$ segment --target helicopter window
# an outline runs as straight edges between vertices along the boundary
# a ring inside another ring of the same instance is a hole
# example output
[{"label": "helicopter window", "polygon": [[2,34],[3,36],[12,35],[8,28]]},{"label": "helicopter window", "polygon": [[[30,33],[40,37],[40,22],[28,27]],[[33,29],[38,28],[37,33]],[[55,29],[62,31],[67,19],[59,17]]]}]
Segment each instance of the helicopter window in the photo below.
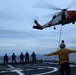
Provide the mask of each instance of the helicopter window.
[{"label": "helicopter window", "polygon": [[55,14],[53,17],[53,20],[56,16]]},{"label": "helicopter window", "polygon": [[62,12],[62,15],[65,15],[65,12]]},{"label": "helicopter window", "polygon": [[66,15],[64,11],[62,13],[62,19],[63,21],[66,17]]},{"label": "helicopter window", "polygon": [[76,10],[72,11],[75,12],[75,11]]},{"label": "helicopter window", "polygon": [[75,13],[75,11],[73,11],[71,12]]}]

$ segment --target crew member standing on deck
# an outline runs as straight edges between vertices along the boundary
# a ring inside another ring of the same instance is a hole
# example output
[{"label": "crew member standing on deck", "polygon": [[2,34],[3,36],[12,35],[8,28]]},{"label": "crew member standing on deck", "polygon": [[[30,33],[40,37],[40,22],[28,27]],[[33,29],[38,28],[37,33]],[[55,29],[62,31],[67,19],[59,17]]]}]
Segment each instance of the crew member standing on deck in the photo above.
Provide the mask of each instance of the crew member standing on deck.
[{"label": "crew member standing on deck", "polygon": [[36,54],[33,52],[31,55],[32,59],[32,63],[35,62],[36,64]]},{"label": "crew member standing on deck", "polygon": [[20,63],[23,63],[24,61],[24,55],[21,51],[20,58]]},{"label": "crew member standing on deck", "polygon": [[14,52],[12,55],[12,63],[15,62],[16,64],[16,56]]},{"label": "crew member standing on deck", "polygon": [[29,54],[30,53],[26,52],[25,57],[25,62],[28,62],[29,64]]},{"label": "crew member standing on deck", "polygon": [[60,67],[60,74],[63,75],[65,74],[66,71],[66,75],[70,75],[71,69],[69,63],[69,55],[67,54],[72,53],[76,53],[76,50],[72,50],[64,48],[67,46],[64,44],[64,40],[63,39],[60,45],[60,49],[54,52],[47,54],[44,55],[47,56],[58,55]]},{"label": "crew member standing on deck", "polygon": [[3,59],[4,59],[4,65],[5,63],[8,64],[8,61],[9,59],[7,54],[6,53]]}]

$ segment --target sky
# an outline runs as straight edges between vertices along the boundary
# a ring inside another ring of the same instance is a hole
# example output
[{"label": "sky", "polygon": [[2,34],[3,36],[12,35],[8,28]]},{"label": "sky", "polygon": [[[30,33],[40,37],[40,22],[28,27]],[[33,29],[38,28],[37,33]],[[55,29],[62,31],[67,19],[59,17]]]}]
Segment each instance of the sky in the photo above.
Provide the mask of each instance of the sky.
[{"label": "sky", "polygon": [[[76,24],[73,25],[72,23],[68,24],[64,26],[62,26],[62,30],[61,39],[60,36],[61,25],[56,26],[56,30],[53,29],[53,27],[47,28],[43,30],[37,30],[32,28],[34,24],[34,20],[38,20],[38,22],[42,25],[48,22],[52,19],[52,16],[46,17],[46,15],[51,14],[58,12],[58,10],[53,10],[49,8],[47,9],[41,8],[44,6],[46,7],[47,4],[50,4],[51,7],[51,4],[55,6],[63,9],[68,7],[72,2],[72,0],[63,0],[65,1],[59,0],[0,0],[0,55],[4,55],[6,53],[9,55],[11,55],[13,52],[18,55],[19,54],[22,52],[25,53],[27,50],[30,54],[34,51],[37,54],[43,54],[47,53],[52,52],[58,49],[58,46],[60,42],[59,43],[59,39],[61,40],[65,40],[66,45],[67,45],[66,47],[71,49],[75,49],[76,51]],[[68,10],[76,10],[76,6],[73,7]],[[37,9],[36,5],[40,5],[39,9],[38,7]],[[46,1],[46,4],[43,4],[44,1]],[[73,4],[74,6],[76,2],[73,2]]]}]

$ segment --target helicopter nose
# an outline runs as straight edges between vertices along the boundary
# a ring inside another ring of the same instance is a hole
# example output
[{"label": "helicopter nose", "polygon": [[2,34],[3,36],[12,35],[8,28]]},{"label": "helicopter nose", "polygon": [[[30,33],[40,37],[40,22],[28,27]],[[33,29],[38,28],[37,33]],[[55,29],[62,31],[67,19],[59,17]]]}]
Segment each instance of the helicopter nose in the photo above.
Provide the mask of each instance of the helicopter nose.
[{"label": "helicopter nose", "polygon": [[34,20],[34,23],[37,23],[37,20]]}]

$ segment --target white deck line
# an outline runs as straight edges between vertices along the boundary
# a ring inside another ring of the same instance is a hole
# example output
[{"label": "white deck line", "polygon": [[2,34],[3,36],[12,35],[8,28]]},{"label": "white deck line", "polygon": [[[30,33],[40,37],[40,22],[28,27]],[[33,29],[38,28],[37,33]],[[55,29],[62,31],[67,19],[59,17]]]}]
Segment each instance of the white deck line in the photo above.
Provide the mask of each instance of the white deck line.
[{"label": "white deck line", "polygon": [[11,69],[14,69],[11,71],[18,73],[20,75],[26,75],[24,74],[19,70],[15,69],[16,68],[12,66],[7,64]]},{"label": "white deck line", "polygon": [[51,71],[42,73],[36,74],[32,74],[35,75],[43,75],[55,72],[59,69],[55,67],[53,67],[43,66],[47,68],[54,69]]}]

